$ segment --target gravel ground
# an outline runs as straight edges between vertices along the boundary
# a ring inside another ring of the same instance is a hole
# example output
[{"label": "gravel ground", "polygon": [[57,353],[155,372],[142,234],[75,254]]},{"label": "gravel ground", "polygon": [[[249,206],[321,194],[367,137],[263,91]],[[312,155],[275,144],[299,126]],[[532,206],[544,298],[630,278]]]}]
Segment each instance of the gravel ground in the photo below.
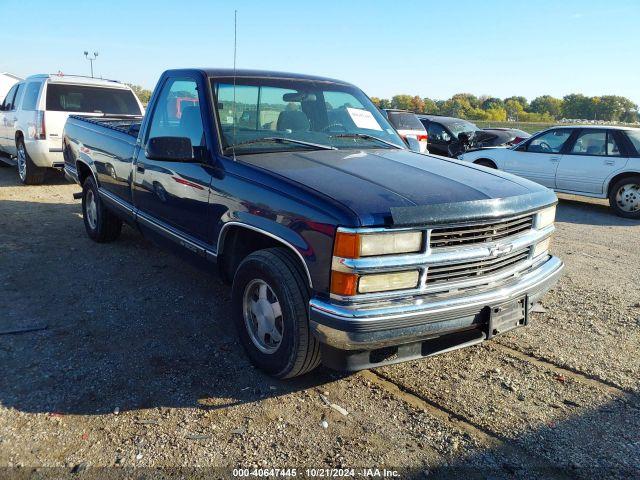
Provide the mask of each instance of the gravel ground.
[{"label": "gravel ground", "polygon": [[546,313],[536,314],[529,326],[482,345],[425,360],[345,376],[322,368],[295,381],[279,382],[264,376],[246,361],[229,322],[229,290],[216,278],[155,247],[129,227],[118,242],[106,245],[93,244],[85,235],[79,202],[71,198],[79,188],[54,177],[44,186],[19,187],[14,169],[0,170],[0,331],[29,327],[46,329],[0,337],[0,475],[70,476],[112,475],[120,479],[147,472],[150,478],[161,474],[146,467],[188,467],[185,476],[226,477],[231,472],[212,467],[296,467],[304,474],[303,467],[399,468],[404,477],[547,478],[625,478],[640,474],[640,357],[640,259],[637,252],[640,223],[616,218],[597,202],[581,203],[566,197],[560,202],[556,236],[552,248],[568,265],[559,286],[545,297]]}]

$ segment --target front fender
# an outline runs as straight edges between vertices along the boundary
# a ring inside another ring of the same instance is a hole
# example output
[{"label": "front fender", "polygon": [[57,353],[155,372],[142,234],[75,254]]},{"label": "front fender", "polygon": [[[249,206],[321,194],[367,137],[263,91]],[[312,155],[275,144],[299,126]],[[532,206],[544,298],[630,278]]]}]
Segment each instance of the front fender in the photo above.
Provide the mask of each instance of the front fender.
[{"label": "front fender", "polygon": [[222,227],[219,234],[217,244],[217,252],[222,252],[224,248],[224,244],[227,234],[232,227],[244,228],[261,233],[281,243],[295,254],[300,260],[304,268],[310,287],[314,286],[309,268],[309,264],[313,261],[313,250],[311,246],[300,234],[287,226],[274,220],[244,212],[238,212],[237,219],[227,221]]}]

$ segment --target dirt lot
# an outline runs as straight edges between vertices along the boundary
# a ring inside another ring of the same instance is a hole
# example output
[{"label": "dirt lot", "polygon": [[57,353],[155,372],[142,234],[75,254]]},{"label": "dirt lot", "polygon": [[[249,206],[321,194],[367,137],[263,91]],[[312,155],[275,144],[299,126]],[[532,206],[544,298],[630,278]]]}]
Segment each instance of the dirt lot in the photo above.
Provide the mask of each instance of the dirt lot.
[{"label": "dirt lot", "polygon": [[[160,473],[144,467],[185,467],[188,476],[229,476],[232,471],[200,467],[298,467],[298,477],[306,474],[304,467],[343,467],[400,469],[404,477],[581,478],[640,476],[640,258],[639,254],[640,223],[617,218],[597,202],[589,204],[563,199],[558,210],[558,231],[551,249],[567,262],[566,272],[558,287],[545,298],[546,313],[536,314],[529,326],[479,346],[433,358],[349,375],[321,369],[301,379],[279,383],[263,375],[246,362],[229,321],[229,290],[219,280],[154,247],[129,227],[117,243],[97,245],[85,236],[79,202],[71,198],[79,187],[54,179],[43,186],[19,187],[14,169],[0,168],[0,331],[32,326],[47,328],[26,333],[0,335],[0,468],[0,476],[19,475],[108,474],[150,478]],[[326,402],[344,407],[348,416],[331,407]]]}]

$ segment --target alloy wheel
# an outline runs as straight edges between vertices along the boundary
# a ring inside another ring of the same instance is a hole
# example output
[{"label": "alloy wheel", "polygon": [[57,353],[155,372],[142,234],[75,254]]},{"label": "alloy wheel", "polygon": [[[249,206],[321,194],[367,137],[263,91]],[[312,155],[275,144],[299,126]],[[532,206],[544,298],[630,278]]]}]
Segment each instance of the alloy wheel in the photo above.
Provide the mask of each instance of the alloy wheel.
[{"label": "alloy wheel", "polygon": [[92,190],[88,190],[86,195],[86,199],[85,208],[88,222],[91,228],[91,229],[95,230],[97,226],[97,206],[94,194]]},{"label": "alloy wheel", "polygon": [[625,184],[616,192],[616,202],[618,206],[622,211],[630,213],[640,211],[640,185],[636,184]]},{"label": "alloy wheel", "polygon": [[23,143],[19,143],[17,150],[17,159],[18,171],[20,179],[24,182],[26,178],[26,151]]},{"label": "alloy wheel", "polygon": [[243,315],[246,328],[251,340],[260,351],[266,354],[274,354],[282,343],[284,328],[281,305],[272,288],[263,279],[254,279],[245,286],[243,298]]}]

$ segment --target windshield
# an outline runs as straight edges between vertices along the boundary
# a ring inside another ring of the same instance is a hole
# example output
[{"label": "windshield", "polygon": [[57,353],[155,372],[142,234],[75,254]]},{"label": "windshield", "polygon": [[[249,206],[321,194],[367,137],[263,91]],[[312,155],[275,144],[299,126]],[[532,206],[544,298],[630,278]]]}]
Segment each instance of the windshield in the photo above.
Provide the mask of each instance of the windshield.
[{"label": "windshield", "polygon": [[216,99],[216,104],[225,153],[246,154],[326,148],[348,149],[359,148],[400,148],[405,145],[384,117],[362,92],[356,88],[332,83],[286,79],[261,79],[239,78],[234,89],[233,79],[218,80],[212,79],[212,86]]},{"label": "windshield", "polygon": [[480,129],[474,124],[470,122],[461,121],[456,123],[448,124],[448,126],[452,133],[457,137],[460,133],[465,132],[474,132]]},{"label": "windshield", "polygon": [[51,83],[47,86],[46,109],[50,111],[93,113],[115,114],[122,115],[140,115],[141,111],[133,93],[127,89],[121,89]]}]

